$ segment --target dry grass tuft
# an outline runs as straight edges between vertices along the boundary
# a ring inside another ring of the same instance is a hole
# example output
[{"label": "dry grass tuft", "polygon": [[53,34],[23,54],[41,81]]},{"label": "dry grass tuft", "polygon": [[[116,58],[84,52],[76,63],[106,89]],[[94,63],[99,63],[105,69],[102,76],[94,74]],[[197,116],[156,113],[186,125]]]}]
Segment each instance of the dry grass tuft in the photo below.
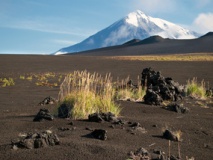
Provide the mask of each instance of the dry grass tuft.
[{"label": "dry grass tuft", "polygon": [[71,113],[71,117],[74,119],[86,118],[89,114],[96,112],[111,112],[115,114],[115,115],[119,115],[119,114],[121,110],[119,106],[114,102],[115,92],[112,81],[112,78],[110,74],[106,74],[105,77],[103,77],[97,73],[92,74],[86,71],[76,71],[66,76],[60,87],[60,91],[58,97],[59,102],[60,100],[60,104],[64,104],[68,105],[72,108]]},{"label": "dry grass tuft", "polygon": [[14,79],[12,78],[0,78],[0,85],[1,87],[14,86],[15,84]]},{"label": "dry grass tuft", "polygon": [[118,100],[122,100],[139,101],[143,101],[143,98],[146,93],[146,87],[143,88],[141,85],[140,79],[138,75],[138,82],[137,86],[131,86],[127,83],[130,81],[129,77],[124,80],[120,81],[122,82],[117,81],[116,85],[117,85],[116,95],[116,99]]},{"label": "dry grass tuft", "polygon": [[187,83],[186,88],[188,97],[189,96],[191,96],[195,98],[206,99],[207,95],[206,97],[206,93],[205,82],[204,81],[200,81],[202,82],[200,83],[197,82],[197,78],[193,78],[192,80],[188,80]]}]

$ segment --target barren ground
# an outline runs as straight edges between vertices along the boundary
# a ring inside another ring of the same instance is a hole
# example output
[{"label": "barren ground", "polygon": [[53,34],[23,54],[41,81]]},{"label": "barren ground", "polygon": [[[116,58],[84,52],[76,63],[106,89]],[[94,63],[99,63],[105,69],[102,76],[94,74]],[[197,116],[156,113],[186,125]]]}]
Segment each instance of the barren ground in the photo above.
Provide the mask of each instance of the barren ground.
[{"label": "barren ground", "polygon": [[[110,123],[96,123],[79,120],[73,121],[76,130],[63,132],[58,130],[59,127],[68,127],[71,120],[59,119],[57,118],[53,121],[32,122],[39,109],[44,107],[50,109],[52,113],[56,113],[56,105],[38,106],[38,103],[48,96],[57,97],[59,90],[59,86],[55,87],[39,86],[35,85],[35,80],[22,80],[19,76],[37,75],[52,72],[56,75],[55,82],[60,75],[69,73],[75,70],[86,70],[90,72],[96,72],[103,74],[111,72],[113,79],[126,78],[128,75],[135,81],[145,67],[151,67],[158,71],[161,71],[162,75],[166,77],[171,77],[181,84],[186,84],[186,81],[196,76],[199,82],[203,79],[213,87],[213,78],[212,74],[213,62],[180,62],[182,61],[174,62],[170,61],[166,62],[160,61],[135,61],[108,59],[100,57],[72,56],[34,56],[0,55],[0,78],[12,78],[16,81],[14,86],[0,88],[0,159],[14,159],[18,160],[25,159],[48,159],[57,160],[72,159],[76,160],[91,159],[107,159],[124,160],[128,158],[128,152],[136,150],[142,146],[151,152],[154,149],[161,149],[168,155],[168,140],[161,138],[163,129],[168,128],[175,130],[180,130],[183,132],[181,146],[181,154],[183,158],[193,156],[197,160],[208,160],[213,159],[213,109],[212,102],[205,108],[198,104],[196,99],[186,98],[182,103],[191,109],[188,114],[180,114],[162,109],[160,106],[151,106],[140,103],[126,102],[119,102],[122,108],[121,119],[133,122],[138,122],[146,129],[147,133],[137,133],[134,135],[128,132],[128,127],[124,128],[117,126],[113,129]],[[24,149],[12,150],[10,144],[11,140],[17,138],[19,133],[40,131],[47,129],[51,129],[60,137],[61,144],[57,146],[35,149]],[[107,129],[109,138],[105,141],[83,137],[91,131],[85,130],[86,126],[93,129]],[[171,151],[173,155],[178,155],[177,142],[172,142],[171,147]]]}]

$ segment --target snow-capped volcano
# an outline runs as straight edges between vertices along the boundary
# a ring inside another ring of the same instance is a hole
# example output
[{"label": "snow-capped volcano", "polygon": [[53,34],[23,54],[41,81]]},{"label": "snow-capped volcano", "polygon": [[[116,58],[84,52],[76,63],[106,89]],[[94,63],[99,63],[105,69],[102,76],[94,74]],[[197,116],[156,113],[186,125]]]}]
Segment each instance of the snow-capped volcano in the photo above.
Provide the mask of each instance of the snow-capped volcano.
[{"label": "snow-capped volcano", "polygon": [[94,49],[111,46],[120,45],[130,40],[134,39],[138,39],[142,40],[149,37],[154,35],[158,35],[164,38],[177,39],[191,39],[196,38],[200,35],[175,24],[159,18],[154,18],[150,16],[148,16],[138,9],[136,12],[129,13],[127,16],[116,22],[108,27],[89,37],[83,41],[77,44],[64,48],[61,49],[55,53],[55,55],[62,54],[78,52],[88,50]]}]

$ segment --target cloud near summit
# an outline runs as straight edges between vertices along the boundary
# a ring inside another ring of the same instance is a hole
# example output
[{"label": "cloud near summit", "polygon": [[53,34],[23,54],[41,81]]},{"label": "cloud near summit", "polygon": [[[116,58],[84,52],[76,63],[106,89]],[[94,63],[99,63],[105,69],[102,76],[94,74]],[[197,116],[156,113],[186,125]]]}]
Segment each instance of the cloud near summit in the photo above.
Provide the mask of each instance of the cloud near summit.
[{"label": "cloud near summit", "polygon": [[[156,17],[160,16],[161,18],[162,14],[165,17],[169,14],[176,16],[176,17],[179,16],[176,20],[177,22],[182,20],[181,16],[185,16],[183,15],[188,14],[187,16],[192,18],[191,20],[191,24],[185,24],[181,25],[186,27],[199,33],[204,34],[208,32],[213,31],[213,22],[212,24],[213,16],[213,10],[209,7],[213,5],[213,0],[188,0],[188,2],[186,5],[184,1],[176,0],[132,0],[132,6],[135,10],[135,8],[140,9],[146,13],[153,15],[157,16]],[[190,12],[195,12],[195,10],[197,15],[196,17],[192,17]],[[193,5],[189,9],[190,6],[188,5]],[[170,20],[172,21],[172,19],[170,16]]]},{"label": "cloud near summit", "polygon": [[213,31],[213,22],[212,24],[213,17],[213,13],[201,13],[201,15],[200,13],[194,21],[193,24],[193,28],[200,31],[200,32],[205,33],[211,31]]}]

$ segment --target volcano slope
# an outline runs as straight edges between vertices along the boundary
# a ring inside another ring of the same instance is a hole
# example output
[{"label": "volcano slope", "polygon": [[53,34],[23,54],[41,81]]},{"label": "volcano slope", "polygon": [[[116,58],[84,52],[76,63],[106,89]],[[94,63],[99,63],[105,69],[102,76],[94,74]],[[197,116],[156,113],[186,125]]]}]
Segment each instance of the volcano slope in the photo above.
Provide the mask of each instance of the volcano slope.
[{"label": "volcano slope", "polygon": [[153,36],[146,39],[139,41],[141,40],[134,39],[122,45],[115,46],[86,51],[82,52],[74,53],[68,53],[71,54],[83,55],[104,56],[132,56],[149,55],[158,54],[156,55],[162,54],[160,55],[177,54],[199,53],[213,53],[213,44],[212,46],[213,38],[213,32],[209,32],[203,36],[196,39],[177,39],[166,39],[159,36]]},{"label": "volcano slope", "polygon": [[[56,104],[52,104],[45,106],[39,106],[38,103],[48,96],[57,97],[59,90],[59,86],[40,86],[35,84],[36,80],[35,76],[29,77],[32,75],[39,75],[51,72],[56,76],[52,76],[52,82],[58,82],[59,77],[76,70],[86,70],[90,72],[96,72],[103,75],[110,72],[116,82],[117,77],[121,78],[125,78],[129,75],[133,82],[136,82],[137,78],[141,73],[144,68],[151,67],[156,70],[161,72],[165,77],[171,77],[181,84],[186,84],[187,80],[197,76],[198,81],[204,80],[209,83],[209,87],[213,85],[213,78],[212,74],[213,62],[204,61],[189,62],[173,61],[166,62],[162,61],[135,61],[110,59],[106,59],[100,56],[96,57],[78,56],[40,56],[18,55],[0,55],[0,78],[13,78],[16,85],[0,88],[0,159],[14,159],[18,160],[25,159],[50,159],[54,160],[63,159],[124,159],[128,159],[128,153],[142,147],[147,149],[150,153],[154,149],[159,149],[163,151],[168,155],[169,140],[162,138],[164,128],[170,128],[174,130],[181,130],[182,134],[182,140],[180,143],[180,154],[184,160],[186,156],[201,160],[213,158],[213,138],[212,125],[213,115],[212,104],[208,104],[204,109],[195,99],[187,98],[182,103],[189,108],[190,112],[186,114],[179,114],[163,109],[159,106],[152,106],[141,103],[125,102],[119,102],[122,109],[120,118],[125,121],[138,122],[146,129],[145,133],[136,132],[134,135],[129,132],[129,126],[125,125],[124,127],[118,126],[112,128],[110,123],[106,122],[102,123],[89,122],[85,120],[73,120],[56,118],[52,121],[32,122],[40,108],[48,108],[52,114],[56,112]],[[17,138],[20,133],[25,133],[41,131],[47,129],[51,130],[57,134],[60,140],[60,145],[36,149],[21,149],[15,150],[11,149],[11,140]],[[96,139],[84,137],[91,132],[86,129],[86,127],[93,129],[103,129],[107,130],[107,140],[104,141]],[[177,156],[178,152],[178,142],[171,142],[171,154]],[[58,130],[59,127],[70,127],[71,120],[76,128],[75,130],[65,131]]]}]

